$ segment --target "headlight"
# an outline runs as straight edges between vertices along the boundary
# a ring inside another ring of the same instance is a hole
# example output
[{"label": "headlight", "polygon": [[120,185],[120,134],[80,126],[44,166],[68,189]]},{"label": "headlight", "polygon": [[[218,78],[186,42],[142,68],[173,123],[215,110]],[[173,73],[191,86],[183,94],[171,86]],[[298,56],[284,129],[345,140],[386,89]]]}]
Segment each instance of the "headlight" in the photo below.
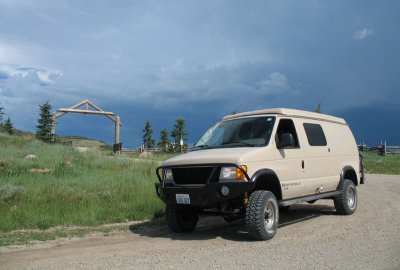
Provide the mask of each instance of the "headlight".
[{"label": "headlight", "polygon": [[[236,167],[222,167],[220,173],[220,179],[225,180],[237,180],[246,178],[244,172],[240,169]],[[247,166],[241,166],[244,171],[247,172]]]},{"label": "headlight", "polygon": [[236,179],[236,167],[222,167],[221,170],[220,175],[220,179],[231,180]]},{"label": "headlight", "polygon": [[164,181],[168,182],[172,182],[173,181],[173,177],[172,170],[170,169],[163,169],[163,177]]}]

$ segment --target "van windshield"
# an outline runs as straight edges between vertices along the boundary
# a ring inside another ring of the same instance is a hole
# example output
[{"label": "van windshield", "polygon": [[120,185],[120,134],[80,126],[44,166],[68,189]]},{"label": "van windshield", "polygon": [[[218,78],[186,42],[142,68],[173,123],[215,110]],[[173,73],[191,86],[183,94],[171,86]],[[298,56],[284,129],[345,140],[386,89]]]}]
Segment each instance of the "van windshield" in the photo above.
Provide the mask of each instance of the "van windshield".
[{"label": "van windshield", "polygon": [[214,148],[235,147],[259,147],[268,145],[271,135],[273,127],[275,121],[275,117],[264,117],[253,117],[236,119],[218,122],[207,130],[200,139],[194,146],[194,150]]}]

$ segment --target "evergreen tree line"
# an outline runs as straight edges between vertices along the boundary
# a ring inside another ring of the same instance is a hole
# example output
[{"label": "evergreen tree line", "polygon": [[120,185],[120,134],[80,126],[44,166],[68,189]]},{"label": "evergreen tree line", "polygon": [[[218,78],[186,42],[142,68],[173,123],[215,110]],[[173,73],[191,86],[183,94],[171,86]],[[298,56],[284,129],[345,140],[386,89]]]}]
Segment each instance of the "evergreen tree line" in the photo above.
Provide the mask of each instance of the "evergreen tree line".
[{"label": "evergreen tree line", "polygon": [[[175,121],[173,130],[169,132],[166,128],[162,129],[160,133],[160,138],[156,146],[166,152],[176,151],[180,151],[180,144],[181,136],[184,143],[182,148],[185,149],[189,146],[185,143],[187,140],[186,135],[189,135],[185,130],[186,123],[186,119],[181,118],[177,118]],[[145,121],[145,126],[142,132],[144,133],[142,139],[143,137],[143,144],[146,149],[150,148],[154,148],[156,145],[156,140],[152,138],[153,131],[149,120]],[[169,133],[172,139],[171,141],[169,137]]]},{"label": "evergreen tree line", "polygon": [[[162,129],[160,133],[160,138],[157,143],[157,147],[162,149],[167,152],[180,150],[180,141],[182,137],[184,143],[183,148],[186,149],[188,145],[185,143],[188,140],[185,136],[189,134],[185,131],[186,119],[182,118],[176,118],[175,121],[173,130],[169,132],[166,128]],[[51,106],[48,101],[42,105],[39,105],[40,111],[40,118],[36,121],[38,122],[36,136],[39,139],[48,142],[52,141],[51,140],[52,114],[51,116],[52,104]],[[152,138],[153,132],[150,121],[146,120],[143,132],[143,144],[146,149],[155,147],[156,140]],[[3,121],[5,108],[0,105],[0,131],[11,134],[15,133],[15,131],[12,123],[10,117]],[[321,113],[321,101],[317,108],[313,110],[314,112]],[[231,114],[236,114],[238,110],[234,110]],[[169,135],[170,135],[172,140],[170,140]]]},{"label": "evergreen tree line", "polygon": [[4,116],[5,107],[0,107],[0,131],[7,132],[9,134],[14,134],[14,130],[13,125],[10,118],[9,116],[6,120],[3,120]]},{"label": "evergreen tree line", "polygon": [[[51,112],[52,106],[50,105],[48,101],[44,104],[39,106],[40,110],[40,118],[36,121],[38,121],[36,136],[37,138],[42,140],[45,141],[50,141],[51,131],[51,123],[52,125]],[[15,130],[11,121],[10,117],[4,120],[5,111],[4,107],[0,106],[0,131],[5,132],[9,134],[14,134]]]}]

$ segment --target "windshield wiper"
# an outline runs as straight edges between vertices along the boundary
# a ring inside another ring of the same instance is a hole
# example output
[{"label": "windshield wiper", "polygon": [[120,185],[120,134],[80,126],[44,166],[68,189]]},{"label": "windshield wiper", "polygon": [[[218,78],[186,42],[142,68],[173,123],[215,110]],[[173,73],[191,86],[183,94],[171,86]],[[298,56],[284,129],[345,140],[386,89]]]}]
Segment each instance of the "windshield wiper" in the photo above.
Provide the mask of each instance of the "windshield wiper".
[{"label": "windshield wiper", "polygon": [[193,148],[193,150],[208,149],[213,148],[205,144],[202,145],[198,145]]},{"label": "windshield wiper", "polygon": [[257,145],[253,144],[251,144],[246,142],[240,141],[231,141],[227,142],[224,142],[220,145],[233,144],[242,144],[244,145],[253,147]]}]

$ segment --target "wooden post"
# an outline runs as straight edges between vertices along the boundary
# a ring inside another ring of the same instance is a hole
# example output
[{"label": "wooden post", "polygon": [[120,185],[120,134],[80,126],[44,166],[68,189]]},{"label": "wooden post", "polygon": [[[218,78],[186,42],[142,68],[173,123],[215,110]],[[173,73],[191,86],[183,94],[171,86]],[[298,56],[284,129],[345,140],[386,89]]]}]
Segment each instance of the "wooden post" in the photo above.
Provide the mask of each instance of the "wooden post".
[{"label": "wooden post", "polygon": [[363,141],[360,146],[360,151],[365,151],[366,146],[364,142],[365,141]]},{"label": "wooden post", "polygon": [[386,153],[386,141],[384,141],[384,146],[383,155],[386,155],[387,151]]},{"label": "wooden post", "polygon": [[[115,144],[119,144],[120,130],[120,117],[118,116],[116,116],[115,127]],[[120,151],[117,151],[116,154],[120,154]]]},{"label": "wooden post", "polygon": [[381,140],[380,146],[378,148],[379,155],[384,156],[386,155],[386,140],[383,144]]},{"label": "wooden post", "polygon": [[118,116],[116,116],[115,127],[115,144],[118,144],[119,142],[119,138],[120,134],[119,130],[120,122],[120,117]]},{"label": "wooden post", "polygon": [[51,133],[51,139],[50,137],[51,142],[54,142],[55,140],[55,124],[56,114],[54,111],[52,114],[52,118]]}]

